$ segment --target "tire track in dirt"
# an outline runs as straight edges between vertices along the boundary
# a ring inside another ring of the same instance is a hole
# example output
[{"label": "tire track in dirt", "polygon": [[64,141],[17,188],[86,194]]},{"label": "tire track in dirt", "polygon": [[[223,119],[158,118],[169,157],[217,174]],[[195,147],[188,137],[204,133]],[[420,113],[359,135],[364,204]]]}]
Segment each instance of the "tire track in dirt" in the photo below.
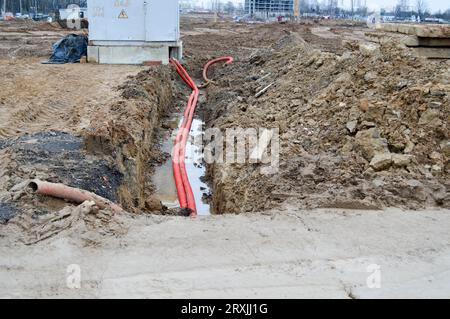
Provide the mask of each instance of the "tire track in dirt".
[{"label": "tire track in dirt", "polygon": [[64,113],[74,111],[71,109],[62,109],[55,106],[47,105],[36,107],[32,105],[28,105],[23,109],[11,114],[10,118],[6,122],[7,127],[4,129],[3,138],[11,137],[17,134],[21,134],[36,131],[50,127],[53,121],[58,121],[63,120]]},{"label": "tire track in dirt", "polygon": [[78,133],[89,126],[91,115],[95,112],[101,111],[104,107],[110,105],[118,96],[115,88],[125,81],[127,76],[138,72],[141,68],[134,66],[114,66],[73,64],[59,65],[41,65],[41,59],[31,58],[32,59],[0,60],[0,71],[3,75],[5,80],[0,91],[0,139],[4,139],[31,133],[51,130]]},{"label": "tire track in dirt", "polygon": [[9,138],[18,135],[39,131],[47,128],[51,128],[54,123],[59,123],[64,126],[68,124],[64,119],[65,114],[69,114],[74,111],[72,107],[61,107],[45,104],[38,103],[36,106],[31,103],[29,103],[19,110],[11,112],[2,112],[0,119],[0,138]]}]

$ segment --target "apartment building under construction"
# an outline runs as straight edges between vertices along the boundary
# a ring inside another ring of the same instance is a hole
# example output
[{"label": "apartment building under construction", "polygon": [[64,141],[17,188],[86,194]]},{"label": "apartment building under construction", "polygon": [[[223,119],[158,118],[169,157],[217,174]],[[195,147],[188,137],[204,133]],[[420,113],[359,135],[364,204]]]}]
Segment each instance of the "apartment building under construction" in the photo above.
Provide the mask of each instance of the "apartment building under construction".
[{"label": "apartment building under construction", "polygon": [[294,4],[295,0],[245,0],[245,9],[247,14],[262,16],[290,15],[293,15],[294,11]]}]

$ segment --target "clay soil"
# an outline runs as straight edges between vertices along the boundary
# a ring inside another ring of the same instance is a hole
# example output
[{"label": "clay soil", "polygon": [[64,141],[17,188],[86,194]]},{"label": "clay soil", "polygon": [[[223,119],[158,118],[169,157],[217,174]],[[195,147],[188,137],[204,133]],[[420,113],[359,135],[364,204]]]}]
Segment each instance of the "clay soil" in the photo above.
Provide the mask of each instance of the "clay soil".
[{"label": "clay soil", "polygon": [[[287,200],[305,208],[335,207],[360,209],[449,207],[448,161],[449,157],[449,62],[420,58],[399,44],[399,36],[380,32],[348,22],[306,21],[300,24],[239,24],[228,21],[211,22],[208,16],[185,16],[182,24],[186,68],[200,83],[203,64],[216,56],[231,55],[236,59],[232,66],[214,66],[211,75],[216,81],[207,88],[198,112],[206,123],[206,128],[275,128],[279,130],[281,147],[279,169],[274,174],[262,174],[259,164],[211,164],[207,166],[207,179],[212,188],[213,213],[239,213],[275,208]],[[151,195],[154,191],[151,181],[152,168],[170,156],[159,151],[159,138],[168,130],[167,116],[181,108],[188,92],[170,67],[105,66],[89,64],[49,66],[38,63],[46,57],[51,42],[68,32],[53,24],[13,21],[2,23],[0,30],[6,50],[0,61],[2,77],[0,131],[2,150],[2,199],[18,211],[25,201],[33,211],[36,199],[32,196],[28,202],[10,190],[29,179],[38,178],[85,188],[118,202],[127,210],[133,212],[164,212],[164,207]],[[71,157],[52,143],[63,145],[65,140],[75,144]],[[271,84],[268,91],[258,98],[254,94]],[[19,145],[36,143],[30,150]],[[95,167],[104,167],[94,175]],[[21,40],[11,42],[13,35]],[[40,49],[31,46],[39,42]]]},{"label": "clay soil", "polygon": [[[305,21],[299,24],[239,24],[226,19],[213,24],[211,16],[183,16],[182,25],[186,68],[200,85],[203,65],[212,58],[229,54],[236,59],[232,66],[214,65],[209,76],[215,81],[203,90],[197,115],[205,121],[205,128],[278,128],[281,147],[278,170],[262,174],[263,164],[208,163],[205,179],[210,185],[213,216],[194,221],[172,216],[181,213],[164,207],[156,196],[151,174],[169,157],[160,147],[174,128],[173,114],[179,114],[190,93],[171,67],[116,66],[84,64],[46,65],[39,63],[49,56],[52,43],[69,32],[53,24],[18,21],[0,23],[0,256],[10,256],[0,261],[0,297],[23,296],[39,297],[178,296],[230,296],[237,297],[330,296],[347,298],[371,296],[420,296],[420,290],[436,297],[448,295],[448,231],[450,200],[450,61],[424,59],[400,44],[400,35],[371,30],[364,25],[341,21]],[[34,178],[65,184],[91,191],[121,205],[128,212],[117,215],[88,201],[80,205],[34,194],[27,185]],[[365,274],[367,264],[390,265],[386,286],[395,289],[376,292],[365,290],[365,276],[356,280],[349,268]],[[67,264],[80,263],[88,272],[83,291],[66,290],[64,276]],[[30,277],[49,272],[45,283],[30,284]],[[188,269],[207,268],[206,282],[196,280],[204,270],[184,271]],[[317,268],[327,274],[317,287]],[[353,250],[356,241],[361,248],[359,252],[368,258],[363,259]],[[435,284],[429,277],[434,272],[440,276]],[[116,267],[130,270],[125,276]],[[156,255],[164,255],[164,262],[160,263]],[[117,254],[119,263],[109,262]],[[254,95],[270,85],[259,97]],[[428,260],[441,261],[431,265]]]},{"label": "clay soil", "polygon": [[[208,166],[209,177],[213,187],[213,206],[216,213],[234,213],[258,211],[274,207],[287,200],[306,208],[329,207],[371,209],[394,207],[421,209],[429,207],[450,207],[449,176],[450,63],[445,60],[429,60],[416,56],[413,51],[400,45],[399,36],[345,23],[316,23],[311,21],[302,24],[272,25],[241,25],[225,23],[194,28],[186,38],[188,59],[187,63],[192,70],[198,70],[203,62],[217,55],[231,53],[237,60],[229,67],[217,67],[213,76],[217,81],[208,87],[203,113],[208,128],[275,128],[279,129],[281,147],[279,171],[270,175],[262,174],[259,165],[213,164]],[[259,97],[254,95],[268,85],[272,85],[266,93]]]},{"label": "clay soil", "polygon": [[173,99],[172,70],[163,67],[150,70],[139,66],[108,66],[84,64],[48,65],[40,63],[48,58],[53,43],[69,32],[52,24],[23,21],[13,21],[0,24],[0,34],[4,34],[5,40],[0,42],[5,49],[0,58],[0,70],[2,77],[0,96],[0,155],[1,161],[0,196],[1,200],[0,221],[5,224],[15,217],[22,218],[41,216],[58,212],[65,207],[76,208],[72,203],[31,195],[25,186],[30,179],[38,178],[53,182],[62,183],[91,191],[121,204],[127,211],[137,213],[163,210],[159,202],[151,197],[153,192],[150,182],[152,166],[160,162],[163,156],[157,147],[153,147],[154,139],[161,125],[160,118],[174,107],[181,98]]}]

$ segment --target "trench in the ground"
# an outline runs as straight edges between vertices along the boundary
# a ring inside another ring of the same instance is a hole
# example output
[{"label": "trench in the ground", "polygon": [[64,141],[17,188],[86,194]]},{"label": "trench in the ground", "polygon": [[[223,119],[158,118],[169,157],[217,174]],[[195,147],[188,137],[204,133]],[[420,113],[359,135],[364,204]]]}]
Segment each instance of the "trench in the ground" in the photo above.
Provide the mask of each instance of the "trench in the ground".
[{"label": "trench in the ground", "polygon": [[[210,203],[210,199],[212,196],[209,185],[205,180],[206,169],[203,160],[203,155],[201,142],[202,138],[204,123],[199,114],[196,114],[193,121],[186,147],[186,154],[185,161],[187,174],[193,191],[196,203],[198,216],[206,216],[212,214]],[[155,167],[152,179],[152,183],[155,189],[155,197],[161,201],[162,205],[170,209],[178,209],[179,205],[176,186],[173,176],[172,161],[172,155],[162,165]],[[173,130],[165,130],[162,135],[161,142],[161,151],[167,154],[171,154],[175,138],[182,121],[182,112],[175,112],[170,115],[169,126]]]}]

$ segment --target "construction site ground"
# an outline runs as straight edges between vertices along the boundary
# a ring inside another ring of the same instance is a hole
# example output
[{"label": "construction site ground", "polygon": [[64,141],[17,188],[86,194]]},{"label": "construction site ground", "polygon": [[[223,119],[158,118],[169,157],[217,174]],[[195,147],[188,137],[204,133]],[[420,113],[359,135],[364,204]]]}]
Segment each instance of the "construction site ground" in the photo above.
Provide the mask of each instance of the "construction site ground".
[{"label": "construction site ground", "polygon": [[[78,64],[49,65],[40,63],[49,57],[52,43],[71,32],[53,24],[21,21],[0,21],[0,298],[98,297],[153,298],[164,297],[291,298],[450,297],[450,129],[450,61],[425,59],[401,44],[402,34],[377,31],[357,22],[308,20],[301,23],[274,24],[241,24],[226,20],[213,23],[210,15],[183,16],[181,28],[185,51],[184,63],[188,72],[200,84],[203,65],[212,58],[229,54],[236,59],[232,66],[215,65],[210,75],[215,81],[203,90],[197,114],[207,128],[278,128],[281,148],[278,171],[263,175],[259,164],[214,163],[204,165],[210,192],[203,195],[212,208],[212,215],[193,219],[180,216],[178,210],[161,204],[154,182],[154,171],[171,157],[163,146],[177,124],[173,117],[185,106],[189,92],[170,66],[141,66]],[[79,205],[34,194],[27,184],[34,178],[85,189],[120,204],[128,213],[117,214],[88,202]],[[81,270],[81,287],[72,287],[68,281],[74,264]]]}]

